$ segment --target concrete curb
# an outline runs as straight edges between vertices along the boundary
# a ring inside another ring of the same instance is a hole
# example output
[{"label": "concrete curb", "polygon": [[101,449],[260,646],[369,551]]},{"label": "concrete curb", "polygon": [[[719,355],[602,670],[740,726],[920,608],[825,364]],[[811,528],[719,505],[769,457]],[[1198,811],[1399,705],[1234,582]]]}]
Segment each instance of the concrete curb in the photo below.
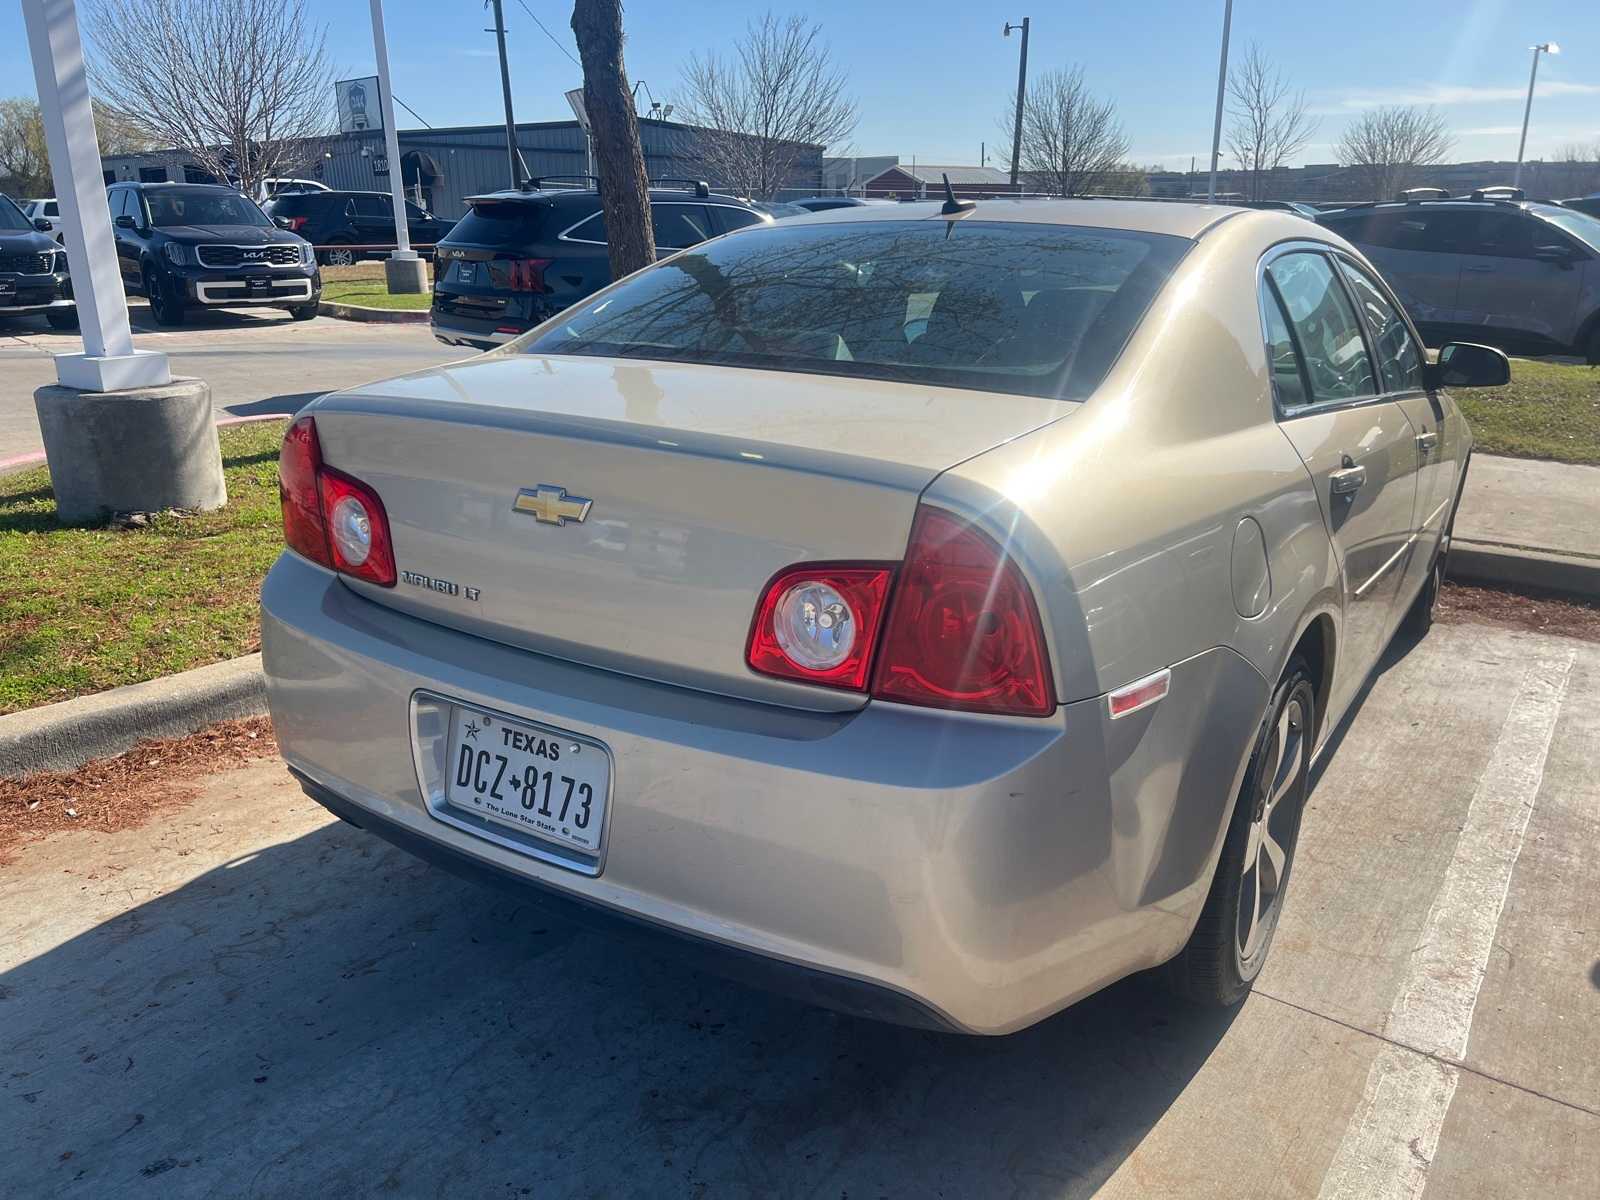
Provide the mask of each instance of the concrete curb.
[{"label": "concrete curb", "polygon": [[43,771],[69,771],[92,759],[118,755],[144,739],[187,735],[218,721],[261,714],[266,711],[266,694],[259,653],[180,673],[0,717],[0,779]]},{"label": "concrete curb", "polygon": [[383,309],[323,300],[318,303],[318,311],[320,315],[348,321],[368,323],[405,323],[424,324],[430,322],[430,310]]},{"label": "concrete curb", "polygon": [[[270,413],[266,414],[236,415],[218,419],[215,423],[218,428],[268,421],[289,421],[293,419],[294,414],[286,413]],[[46,462],[46,456],[44,450],[38,450],[0,460],[0,475],[12,470],[24,469]]]},{"label": "concrete curb", "polygon": [[1600,559],[1533,548],[1467,540],[1457,537],[1451,543],[1447,566],[1449,577],[1460,582],[1540,590],[1586,600],[1600,600]]}]

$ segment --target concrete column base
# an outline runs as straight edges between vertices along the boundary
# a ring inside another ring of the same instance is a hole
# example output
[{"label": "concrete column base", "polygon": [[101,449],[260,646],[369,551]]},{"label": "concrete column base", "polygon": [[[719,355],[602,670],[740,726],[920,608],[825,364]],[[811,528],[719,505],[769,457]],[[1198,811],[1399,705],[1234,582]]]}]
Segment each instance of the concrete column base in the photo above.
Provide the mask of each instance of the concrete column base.
[{"label": "concrete column base", "polygon": [[223,506],[227,500],[209,385],[202,380],[178,378],[165,385],[96,393],[59,385],[44,386],[35,391],[35,404],[57,503],[57,517],[64,523],[95,523],[121,512],[151,512],[174,508],[205,511]]},{"label": "concrete column base", "polygon": [[384,261],[387,289],[392,294],[421,294],[429,292],[428,264],[420,258],[414,256],[410,258],[389,258]]}]

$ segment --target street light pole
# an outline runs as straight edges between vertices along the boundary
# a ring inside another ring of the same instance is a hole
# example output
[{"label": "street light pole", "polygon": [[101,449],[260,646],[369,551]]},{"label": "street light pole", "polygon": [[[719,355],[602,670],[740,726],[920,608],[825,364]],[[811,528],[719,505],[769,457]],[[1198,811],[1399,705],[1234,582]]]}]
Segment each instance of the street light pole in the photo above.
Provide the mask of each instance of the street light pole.
[{"label": "street light pole", "polygon": [[516,138],[503,15],[502,0],[491,0],[495,19],[495,27],[502,84],[507,144],[508,167],[511,178],[510,185],[513,190],[520,185],[519,168],[519,155]]},{"label": "street light pole", "polygon": [[1214,121],[1213,137],[1208,188],[1208,202],[1215,202],[1216,185],[1226,85],[1231,20],[1232,0],[1225,0],[1225,8]]},{"label": "street light pole", "polygon": [[1520,140],[1513,180],[1513,186],[1519,186],[1538,68],[1540,53],[1558,54],[1560,49],[1558,44],[1551,42],[1532,46],[1533,57]]},{"label": "street light pole", "polygon": [[397,247],[390,257],[395,260],[416,260],[419,256],[411,249],[404,194],[403,168],[400,158],[394,114],[382,0],[370,0],[371,17],[380,95],[380,111],[384,126],[386,153],[390,171],[390,187],[397,241]]},{"label": "street light pole", "polygon": [[1010,185],[1017,189],[1025,99],[1026,77],[1030,22],[1030,18],[1025,16],[1020,25],[1004,24],[1003,36],[1008,37],[1013,29],[1020,29],[1021,37],[1013,146],[1010,173]]}]

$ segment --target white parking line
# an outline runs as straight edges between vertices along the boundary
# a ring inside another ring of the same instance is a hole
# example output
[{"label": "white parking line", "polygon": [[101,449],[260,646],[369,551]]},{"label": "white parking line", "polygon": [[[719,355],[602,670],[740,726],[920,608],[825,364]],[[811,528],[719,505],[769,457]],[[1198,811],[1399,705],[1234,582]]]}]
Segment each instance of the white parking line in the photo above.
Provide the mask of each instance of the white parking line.
[{"label": "white parking line", "polygon": [[1427,1175],[1460,1076],[1454,1062],[1464,1059],[1475,1008],[1497,928],[1539,788],[1576,654],[1576,650],[1540,657],[1529,664],[1470,804],[1451,860],[1413,952],[1410,970],[1386,1021],[1384,1034],[1398,1044],[1384,1047],[1372,1063],[1362,1099],[1324,1178],[1321,1200],[1415,1200],[1426,1189]]}]

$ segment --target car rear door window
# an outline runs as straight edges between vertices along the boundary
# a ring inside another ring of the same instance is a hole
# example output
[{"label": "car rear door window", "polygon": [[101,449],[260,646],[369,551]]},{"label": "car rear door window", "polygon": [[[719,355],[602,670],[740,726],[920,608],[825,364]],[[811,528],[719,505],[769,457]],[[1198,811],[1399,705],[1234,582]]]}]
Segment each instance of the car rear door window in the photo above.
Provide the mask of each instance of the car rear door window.
[{"label": "car rear door window", "polygon": [[373,219],[381,219],[388,216],[392,221],[392,204],[382,196],[364,194],[354,197],[355,213],[358,217]]},{"label": "car rear door window", "polygon": [[597,212],[569,229],[563,236],[566,240],[606,244],[607,234],[603,212]]},{"label": "car rear door window", "polygon": [[709,206],[717,233],[726,233],[762,223],[762,218],[758,213],[725,205]]},{"label": "car rear door window", "polygon": [[710,218],[704,205],[673,202],[661,202],[651,204],[651,210],[655,245],[662,248],[679,249],[695,245],[712,237]]},{"label": "car rear door window", "polygon": [[1283,255],[1273,261],[1267,270],[1283,301],[1299,347],[1311,390],[1313,403],[1334,403],[1377,395],[1376,377],[1355,309],[1326,256],[1319,252],[1301,251]]},{"label": "car rear door window", "polygon": [[1422,386],[1423,354],[1402,317],[1384,294],[1380,285],[1355,263],[1340,257],[1339,262],[1368,326],[1386,391],[1393,392],[1421,390]]},{"label": "car rear door window", "polygon": [[1305,408],[1311,401],[1305,385],[1303,366],[1280,301],[1274,289],[1268,285],[1263,288],[1261,302],[1270,376],[1275,398],[1280,409],[1286,413]]}]

